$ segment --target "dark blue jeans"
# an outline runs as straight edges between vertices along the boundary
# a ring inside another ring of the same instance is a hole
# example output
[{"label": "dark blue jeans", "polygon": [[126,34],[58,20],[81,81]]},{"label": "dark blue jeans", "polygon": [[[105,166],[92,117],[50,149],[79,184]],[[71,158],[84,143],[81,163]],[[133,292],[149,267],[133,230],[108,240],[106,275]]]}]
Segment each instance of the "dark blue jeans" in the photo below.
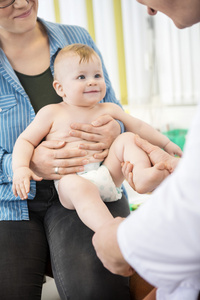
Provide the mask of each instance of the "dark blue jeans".
[{"label": "dark blue jeans", "polygon": [[[5,300],[37,300],[41,299],[41,292],[47,261],[50,253],[52,269],[54,277],[61,299],[80,300],[130,300],[129,287],[129,279],[124,277],[114,275],[105,269],[95,253],[92,243],[93,232],[82,223],[75,211],[65,209],[60,203],[53,184],[53,182],[45,182],[38,184],[37,193],[34,200],[29,200],[30,221],[4,221],[0,222],[0,299]],[[126,198],[123,196],[121,200],[111,203],[107,203],[107,205],[114,216],[119,216],[126,217],[129,213],[129,208]]]}]

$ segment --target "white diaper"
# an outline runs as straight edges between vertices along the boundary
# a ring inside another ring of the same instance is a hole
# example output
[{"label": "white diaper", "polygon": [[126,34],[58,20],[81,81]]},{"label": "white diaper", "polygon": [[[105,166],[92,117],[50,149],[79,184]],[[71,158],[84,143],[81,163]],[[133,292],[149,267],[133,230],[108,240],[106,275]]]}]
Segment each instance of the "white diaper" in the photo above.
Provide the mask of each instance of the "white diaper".
[{"label": "white diaper", "polygon": [[[87,179],[96,185],[99,190],[100,194],[101,197],[104,202],[113,202],[118,200],[121,199],[122,195],[122,188],[117,188],[114,183],[109,171],[106,166],[102,165],[100,166],[99,167],[100,163],[93,163],[85,165],[85,170],[82,172],[77,173],[78,175],[83,177]],[[59,180],[54,180],[55,187],[58,192],[58,186]]]},{"label": "white diaper", "polygon": [[[96,170],[100,167],[100,163],[102,162],[96,162],[94,163],[90,163],[85,165],[84,167],[84,171],[79,172],[76,174],[80,175],[84,174],[89,171],[92,170]],[[59,180],[54,180],[54,184],[57,191],[58,193],[58,188]]]},{"label": "white diaper", "polygon": [[79,175],[89,180],[97,186],[99,190],[100,194],[101,197],[104,202],[112,202],[121,199],[122,195],[122,190],[121,188],[117,188],[114,183],[109,171],[106,166],[102,165],[96,170],[92,170]]},{"label": "white diaper", "polygon": [[101,162],[94,162],[96,163],[91,163],[84,165],[84,171],[79,172],[76,174],[81,175],[89,171],[93,170],[97,170],[100,166]]}]

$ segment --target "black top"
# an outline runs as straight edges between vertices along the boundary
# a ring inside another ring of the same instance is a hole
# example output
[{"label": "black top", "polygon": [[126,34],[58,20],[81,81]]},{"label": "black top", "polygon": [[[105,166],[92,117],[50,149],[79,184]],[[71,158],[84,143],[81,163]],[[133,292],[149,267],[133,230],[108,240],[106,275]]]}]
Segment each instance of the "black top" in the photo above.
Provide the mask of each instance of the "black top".
[{"label": "black top", "polygon": [[53,82],[53,77],[51,72],[50,67],[48,69],[41,74],[32,76],[28,75],[22,74],[16,71],[15,72],[19,79],[19,80],[24,88],[24,89],[29,97],[32,105],[35,111],[35,113],[44,106],[49,104],[58,103],[62,101],[62,97],[58,96],[54,89],[52,84]]}]

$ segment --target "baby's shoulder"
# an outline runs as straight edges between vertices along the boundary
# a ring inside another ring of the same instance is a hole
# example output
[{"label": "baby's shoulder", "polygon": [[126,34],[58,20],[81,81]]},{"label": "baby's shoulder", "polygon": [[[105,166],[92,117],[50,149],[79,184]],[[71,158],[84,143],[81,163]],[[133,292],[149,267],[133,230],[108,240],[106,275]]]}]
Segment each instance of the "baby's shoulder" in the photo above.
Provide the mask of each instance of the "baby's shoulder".
[{"label": "baby's shoulder", "polygon": [[112,115],[120,112],[123,111],[121,107],[118,105],[114,103],[108,102],[104,102],[106,103],[99,103],[99,107],[101,108],[101,113],[105,114],[109,114]]},{"label": "baby's shoulder", "polygon": [[54,104],[50,104],[43,107],[38,111],[36,117],[39,118],[51,118],[51,119],[61,111],[62,111],[62,109],[60,105],[59,104],[61,103],[58,103]]},{"label": "baby's shoulder", "polygon": [[104,103],[99,103],[98,105],[102,110],[113,109],[117,109],[121,107],[116,104],[111,102],[102,102]]},{"label": "baby's shoulder", "polygon": [[53,112],[58,111],[62,109],[61,103],[57,103],[53,104],[49,104],[41,108],[38,112],[38,113],[42,113]]}]

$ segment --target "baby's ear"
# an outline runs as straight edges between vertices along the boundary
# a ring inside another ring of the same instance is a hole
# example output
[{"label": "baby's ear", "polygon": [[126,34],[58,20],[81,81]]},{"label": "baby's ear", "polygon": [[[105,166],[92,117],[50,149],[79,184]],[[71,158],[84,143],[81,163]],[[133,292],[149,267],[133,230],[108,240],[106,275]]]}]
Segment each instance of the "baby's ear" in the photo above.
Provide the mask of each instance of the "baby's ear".
[{"label": "baby's ear", "polygon": [[53,82],[53,86],[56,92],[60,97],[64,97],[63,87],[62,86],[59,82],[60,81],[54,80]]}]

